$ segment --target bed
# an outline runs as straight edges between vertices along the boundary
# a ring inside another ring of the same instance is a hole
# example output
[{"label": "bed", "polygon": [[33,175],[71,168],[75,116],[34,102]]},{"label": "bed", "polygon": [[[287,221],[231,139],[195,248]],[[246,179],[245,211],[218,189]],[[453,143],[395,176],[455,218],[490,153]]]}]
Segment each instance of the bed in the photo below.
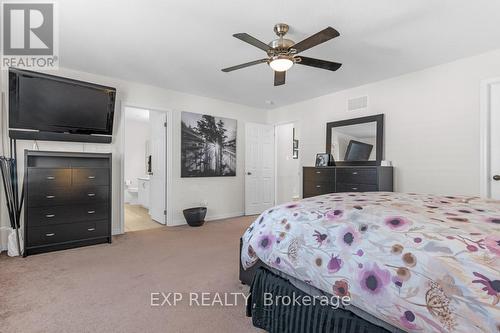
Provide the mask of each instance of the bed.
[{"label": "bed", "polygon": [[366,193],[334,193],[278,206],[263,212],[242,236],[241,263],[244,270],[251,271],[257,265],[264,266],[307,293],[319,292],[340,296],[350,296],[351,305],[346,308],[372,323],[377,320],[390,331],[399,330],[413,332],[500,332],[500,202],[473,197],[441,196],[379,192]]}]

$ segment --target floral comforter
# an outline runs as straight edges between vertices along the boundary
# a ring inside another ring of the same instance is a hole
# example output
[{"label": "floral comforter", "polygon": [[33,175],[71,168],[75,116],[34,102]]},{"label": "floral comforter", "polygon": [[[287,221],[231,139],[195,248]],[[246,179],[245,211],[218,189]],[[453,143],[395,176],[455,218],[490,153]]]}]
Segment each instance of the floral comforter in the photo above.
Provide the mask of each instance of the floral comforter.
[{"label": "floral comforter", "polygon": [[243,237],[242,263],[245,268],[252,266],[259,258],[268,265],[328,293],[341,296],[350,295],[351,304],[401,329],[412,332],[500,332],[500,201],[488,201],[477,198],[375,192],[371,193],[349,193],[324,195],[278,206],[264,212],[246,231]]}]

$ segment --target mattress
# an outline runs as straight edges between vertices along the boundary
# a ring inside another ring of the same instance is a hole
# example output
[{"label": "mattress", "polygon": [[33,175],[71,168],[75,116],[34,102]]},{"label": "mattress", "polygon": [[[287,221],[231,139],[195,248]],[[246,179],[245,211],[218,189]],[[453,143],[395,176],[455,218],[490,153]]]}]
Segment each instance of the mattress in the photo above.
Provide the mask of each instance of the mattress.
[{"label": "mattress", "polygon": [[411,332],[497,332],[500,326],[500,263],[500,202],[484,200],[474,197],[460,197],[375,192],[324,195],[274,207],[264,212],[244,233],[241,255],[243,268],[251,267],[258,259],[273,268],[325,292],[340,296],[349,295],[353,306],[400,329]]}]

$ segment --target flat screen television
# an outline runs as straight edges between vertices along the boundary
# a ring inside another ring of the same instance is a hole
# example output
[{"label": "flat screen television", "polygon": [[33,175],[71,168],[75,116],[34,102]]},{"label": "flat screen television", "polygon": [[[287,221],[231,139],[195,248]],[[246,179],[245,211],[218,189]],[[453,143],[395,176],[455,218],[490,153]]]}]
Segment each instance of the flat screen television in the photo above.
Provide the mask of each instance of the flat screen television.
[{"label": "flat screen television", "polygon": [[373,150],[373,145],[354,140],[350,140],[350,141],[347,148],[344,160],[347,161],[368,161],[371,154],[372,148]]},{"label": "flat screen television", "polygon": [[9,128],[14,129],[23,129],[38,130],[42,132],[52,132],[78,134],[91,134],[112,135],[116,90],[115,88],[70,79],[26,70],[9,69]]}]

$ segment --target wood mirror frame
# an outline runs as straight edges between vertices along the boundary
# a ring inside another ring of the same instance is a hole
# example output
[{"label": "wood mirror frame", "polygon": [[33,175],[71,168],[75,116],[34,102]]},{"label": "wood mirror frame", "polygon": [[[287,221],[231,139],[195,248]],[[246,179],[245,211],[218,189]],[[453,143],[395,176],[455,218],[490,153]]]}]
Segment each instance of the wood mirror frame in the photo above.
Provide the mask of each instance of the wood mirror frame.
[{"label": "wood mirror frame", "polygon": [[379,114],[377,115],[355,118],[332,122],[327,123],[326,128],[326,153],[331,153],[332,128],[360,124],[367,123],[376,122],[376,159],[367,161],[335,161],[336,165],[343,166],[353,165],[360,166],[380,166],[383,159],[383,149],[384,145],[383,141],[384,133],[384,114]]}]

